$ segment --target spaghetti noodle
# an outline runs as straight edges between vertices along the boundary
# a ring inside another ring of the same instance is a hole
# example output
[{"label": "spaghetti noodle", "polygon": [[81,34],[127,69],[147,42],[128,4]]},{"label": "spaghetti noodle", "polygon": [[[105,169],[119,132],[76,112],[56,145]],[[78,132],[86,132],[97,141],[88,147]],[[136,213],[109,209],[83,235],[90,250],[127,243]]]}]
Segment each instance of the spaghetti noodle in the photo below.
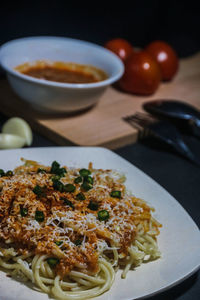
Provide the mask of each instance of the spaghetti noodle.
[{"label": "spaghetti noodle", "polygon": [[110,289],[113,283],[117,269],[122,269],[122,278],[125,278],[128,271],[133,268],[140,265],[143,261],[153,260],[160,257],[156,238],[161,226],[152,216],[153,209],[149,207],[145,201],[135,197],[126,191],[124,183],[125,177],[113,170],[94,169],[90,162],[88,169],[62,167],[55,161],[49,167],[41,165],[36,162],[25,160],[24,165],[17,167],[13,172],[0,170],[0,266],[11,274],[25,280],[29,280],[42,291],[53,296],[57,299],[86,299],[97,296]]}]

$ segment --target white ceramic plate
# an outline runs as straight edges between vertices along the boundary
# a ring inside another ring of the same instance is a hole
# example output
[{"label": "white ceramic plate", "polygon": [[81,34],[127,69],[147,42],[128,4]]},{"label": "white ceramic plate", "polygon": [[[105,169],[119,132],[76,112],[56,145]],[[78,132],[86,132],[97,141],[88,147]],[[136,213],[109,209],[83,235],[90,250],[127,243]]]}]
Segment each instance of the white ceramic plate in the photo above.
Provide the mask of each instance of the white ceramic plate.
[{"label": "white ceramic plate", "polygon": [[[193,273],[199,268],[200,262],[200,233],[198,228],[187,213],[173,197],[153,180],[131,164],[116,154],[104,148],[89,147],[55,147],[51,148],[34,148],[14,150],[7,150],[1,151],[0,160],[0,168],[7,170],[15,167],[20,164],[21,157],[38,161],[45,164],[50,164],[54,159],[63,164],[78,167],[86,167],[91,160],[96,168],[109,168],[116,169],[124,173],[127,178],[126,186],[137,196],[142,198],[155,207],[156,211],[154,215],[163,225],[158,241],[159,247],[162,253],[162,258],[152,262],[144,264],[133,271],[129,271],[128,275],[126,279],[121,279],[119,271],[117,274],[116,279],[110,291],[97,298],[100,300],[123,300],[143,298],[160,292],[176,284]],[[49,299],[47,295],[33,290],[27,286],[12,279],[6,276],[4,272],[0,271],[0,294],[2,300],[30,300],[34,299],[41,300]]]}]

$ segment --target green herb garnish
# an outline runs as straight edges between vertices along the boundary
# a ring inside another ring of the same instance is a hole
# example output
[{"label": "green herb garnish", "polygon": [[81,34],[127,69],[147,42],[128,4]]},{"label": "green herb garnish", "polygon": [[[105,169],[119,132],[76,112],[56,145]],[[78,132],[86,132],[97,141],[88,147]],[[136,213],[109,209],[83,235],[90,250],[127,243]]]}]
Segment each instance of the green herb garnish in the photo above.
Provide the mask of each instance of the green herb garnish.
[{"label": "green herb garnish", "polygon": [[43,211],[36,210],[35,215],[35,220],[39,222],[43,222],[44,220],[44,215]]},{"label": "green herb garnish", "polygon": [[60,261],[59,259],[54,257],[51,257],[47,259],[47,264],[48,262],[49,266],[54,268]]},{"label": "green herb garnish", "polygon": [[76,200],[85,200],[86,199],[85,195],[81,192],[76,195]]},{"label": "green herb garnish", "polygon": [[81,189],[86,190],[84,191],[88,191],[94,187],[89,183],[85,182],[83,182],[82,186],[81,184]]},{"label": "green herb garnish", "polygon": [[78,178],[77,176],[74,180],[74,184],[75,182],[77,184],[82,182],[82,177],[80,175]]},{"label": "green herb garnish", "polygon": [[37,173],[42,173],[43,174],[47,172],[46,170],[42,168],[38,168]]},{"label": "green herb garnish", "polygon": [[63,244],[63,241],[55,241],[55,243],[58,247],[59,246]]},{"label": "green herb garnish", "polygon": [[64,185],[64,186],[63,190],[64,188],[64,192],[70,192],[70,193],[75,191],[76,187],[72,184],[68,184]]},{"label": "green herb garnish", "polygon": [[79,173],[82,177],[85,177],[90,175],[91,173],[88,169],[84,169],[84,168],[80,170]]},{"label": "green herb garnish", "polygon": [[63,192],[64,188],[64,186],[62,182],[56,179],[54,180],[53,181],[53,187],[54,189],[59,191],[62,192]]},{"label": "green herb garnish", "polygon": [[74,241],[74,243],[76,246],[80,246],[82,243],[83,242],[79,239],[78,239]]},{"label": "green herb garnish", "polygon": [[56,174],[58,169],[60,168],[60,164],[58,162],[54,161],[51,166],[51,168],[50,172]]},{"label": "green herb garnish", "polygon": [[38,197],[45,196],[45,189],[47,188],[43,187],[42,187],[38,185],[36,185],[33,189],[33,191]]},{"label": "green herb garnish", "polygon": [[67,172],[65,168],[60,168],[58,169],[56,174],[60,176],[60,177],[64,177]]},{"label": "green herb garnish", "polygon": [[51,177],[51,179],[53,182],[57,180],[60,180],[61,177],[59,175],[55,175]]},{"label": "green herb garnish", "polygon": [[91,176],[88,176],[84,177],[84,182],[86,182],[92,185],[93,185],[93,178]]},{"label": "green herb garnish", "polygon": [[10,170],[8,170],[5,174],[5,176],[13,176],[13,172]]},{"label": "green herb garnish", "polygon": [[94,211],[97,211],[99,206],[100,205],[96,202],[92,201],[91,200],[88,206],[88,208]]},{"label": "green herb garnish", "polygon": [[5,171],[4,173],[3,169],[0,169],[0,177],[6,176],[5,175]]},{"label": "green herb garnish", "polygon": [[98,219],[101,221],[105,221],[109,219],[109,212],[106,210],[100,210],[98,213]]},{"label": "green herb garnish", "polygon": [[112,191],[110,194],[111,197],[116,198],[121,198],[121,191]]},{"label": "green herb garnish", "polygon": [[59,198],[64,201],[64,204],[70,206],[73,210],[74,208],[74,206],[72,202],[66,198],[64,197]]},{"label": "green herb garnish", "polygon": [[58,162],[54,161],[51,166],[51,168],[50,172],[54,174],[59,175],[61,177],[63,177],[65,173],[67,173],[66,169],[64,168],[60,168],[60,164]]},{"label": "green herb garnish", "polygon": [[20,209],[20,213],[22,217],[23,217],[27,216],[28,212],[28,209],[21,206]]}]

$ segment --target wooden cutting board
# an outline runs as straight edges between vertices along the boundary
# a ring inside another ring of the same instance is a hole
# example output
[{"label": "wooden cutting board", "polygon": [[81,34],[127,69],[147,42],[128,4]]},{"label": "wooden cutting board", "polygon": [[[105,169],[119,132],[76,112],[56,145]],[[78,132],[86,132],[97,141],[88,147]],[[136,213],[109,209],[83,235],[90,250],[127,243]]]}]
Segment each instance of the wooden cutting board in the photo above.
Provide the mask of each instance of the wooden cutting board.
[{"label": "wooden cutting board", "polygon": [[59,145],[103,146],[112,149],[117,148],[135,142],[138,134],[137,130],[125,122],[122,118],[141,110],[144,102],[155,99],[174,99],[187,101],[196,107],[200,109],[200,52],[198,54],[180,61],[180,66],[177,76],[170,82],[162,83],[155,94],[149,97],[136,96],[119,91],[113,87],[109,87],[102,96],[99,102],[96,106],[85,112],[77,115],[70,116],[66,115],[58,116],[42,115],[35,111],[31,107],[21,100],[13,93],[6,80],[0,80],[0,110],[8,116],[20,116],[27,120],[34,129]]}]

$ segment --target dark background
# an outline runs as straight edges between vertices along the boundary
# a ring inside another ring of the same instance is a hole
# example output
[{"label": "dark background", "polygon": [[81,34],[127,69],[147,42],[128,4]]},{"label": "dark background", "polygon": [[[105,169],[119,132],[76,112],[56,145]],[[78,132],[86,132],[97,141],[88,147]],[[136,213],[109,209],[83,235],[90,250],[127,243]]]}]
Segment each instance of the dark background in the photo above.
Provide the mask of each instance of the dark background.
[{"label": "dark background", "polygon": [[143,47],[152,40],[159,39],[164,40],[171,44],[175,49],[180,57],[188,56],[200,50],[200,6],[193,1],[180,1],[138,0],[113,2],[108,0],[106,4],[104,1],[94,1],[89,4],[87,1],[55,1],[48,1],[44,0],[29,1],[5,1],[1,3],[0,12],[0,44],[12,39],[26,36],[43,35],[56,35],[81,39],[97,43],[102,45],[106,41],[115,37],[121,37],[130,41],[134,46]]}]

